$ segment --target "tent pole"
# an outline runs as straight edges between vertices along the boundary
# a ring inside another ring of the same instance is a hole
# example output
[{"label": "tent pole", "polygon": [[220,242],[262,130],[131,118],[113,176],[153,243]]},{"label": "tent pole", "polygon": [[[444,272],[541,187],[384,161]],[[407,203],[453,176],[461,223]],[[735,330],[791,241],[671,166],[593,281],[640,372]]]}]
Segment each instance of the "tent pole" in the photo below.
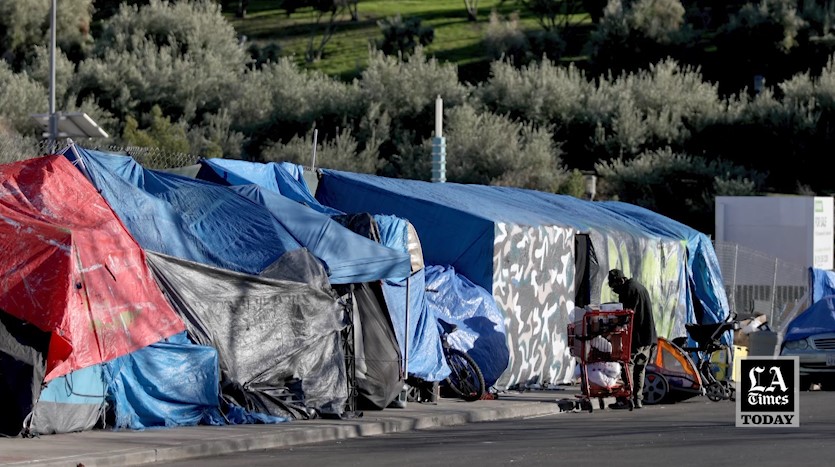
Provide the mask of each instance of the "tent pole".
[{"label": "tent pole", "polygon": [[410,302],[410,275],[406,279],[406,304],[405,321],[404,344],[404,352],[403,365],[404,379],[408,379],[408,353],[409,349],[408,345],[409,335],[409,324]]}]

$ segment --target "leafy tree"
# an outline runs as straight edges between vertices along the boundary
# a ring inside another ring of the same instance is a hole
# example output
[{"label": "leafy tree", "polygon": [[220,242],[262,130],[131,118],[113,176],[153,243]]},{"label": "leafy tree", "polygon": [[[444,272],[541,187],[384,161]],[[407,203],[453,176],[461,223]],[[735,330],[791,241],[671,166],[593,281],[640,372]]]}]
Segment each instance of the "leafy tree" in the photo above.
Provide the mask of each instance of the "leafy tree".
[{"label": "leafy tree", "polygon": [[234,29],[222,16],[218,5],[208,0],[197,0],[185,2],[168,2],[160,0],[151,0],[147,6],[122,6],[118,13],[104,22],[102,33],[92,57],[80,63],[70,90],[82,99],[94,95],[103,106],[121,118],[131,114],[148,112],[153,105],[159,105],[167,115],[190,122],[207,113],[211,114],[238,98],[241,90],[236,86],[251,59],[238,41]]},{"label": "leafy tree", "polygon": [[[317,144],[316,153],[316,166],[360,173],[375,173],[380,162],[376,154],[372,151],[360,151],[358,142],[352,135],[350,129],[344,128],[337,131],[335,138]],[[288,161],[298,164],[310,166],[312,154],[312,131],[304,137],[295,136],[287,144],[275,143],[264,150],[264,159],[268,161]]]},{"label": "leafy tree", "polygon": [[197,154],[207,158],[218,157],[241,158],[245,135],[235,129],[236,125],[227,109],[223,109],[217,113],[204,116],[199,126],[192,126],[188,131],[187,135],[191,149],[190,153]]},{"label": "leafy tree", "polygon": [[536,17],[541,27],[547,31],[560,30],[566,30],[582,21],[577,17],[583,13],[584,8],[583,1],[579,0],[517,0],[524,8]]},{"label": "leafy tree", "polygon": [[184,125],[172,124],[169,117],[164,116],[160,107],[155,105],[148,117],[150,121],[146,129],[139,129],[139,123],[134,117],[129,115],[126,119],[125,126],[122,136],[123,141],[128,145],[161,149],[168,152],[183,153],[188,153],[190,149]]},{"label": "leafy tree", "polygon": [[[52,0],[0,0],[0,55],[19,69],[28,57],[26,53],[37,45],[47,46],[49,41],[51,27],[50,14]],[[90,44],[92,39],[90,32],[93,10],[93,0],[63,0],[57,3],[56,16],[56,45],[77,58]]]},{"label": "leafy tree", "polygon": [[[807,24],[798,13],[796,0],[761,0],[756,3],[749,3],[742,7],[719,32],[717,39],[717,50],[722,64],[728,68],[728,77],[740,76],[744,81],[737,83],[738,87],[750,87],[756,74],[776,83],[801,70],[791,66],[790,53],[798,47],[800,33]],[[804,68],[808,65],[802,64]]]},{"label": "leafy tree", "polygon": [[314,25],[310,28],[309,39],[305,58],[308,63],[316,62],[322,58],[328,43],[332,38],[337,26],[337,21],[342,15],[347,13],[353,22],[358,21],[358,0],[283,0],[280,4],[288,16],[303,8],[310,8],[314,11],[315,17]]},{"label": "leafy tree", "polygon": [[4,120],[4,125],[21,134],[28,135],[37,134],[42,130],[31,117],[30,113],[44,113],[48,112],[47,89],[25,73],[15,73],[7,63],[0,60],[0,83],[4,83],[0,88],[0,119]]},{"label": "leafy tree", "polygon": [[[56,50],[55,61],[55,87],[56,105],[59,110],[69,105],[73,104],[66,101],[68,92],[75,68],[75,66],[66,55],[60,50]],[[34,46],[27,61],[23,66],[26,73],[33,79],[42,85],[48,91],[50,83],[50,54],[49,49],[45,46]]]},{"label": "leafy tree", "polygon": [[253,70],[243,75],[238,84],[240,96],[227,104],[231,121],[235,122],[235,128],[248,136],[246,151],[250,157],[258,157],[262,146],[272,141],[286,142],[296,135],[303,135],[315,127],[320,128],[320,137],[324,140],[334,136],[326,133],[337,127],[346,127],[359,120],[363,114],[365,107],[357,84],[341,82],[320,72],[301,70],[290,58],[283,58],[275,63],[270,63],[258,70]]},{"label": "leafy tree", "polygon": [[587,46],[592,68],[595,74],[617,73],[637,70],[671,56],[686,56],[693,43],[693,32],[685,23],[685,10],[680,0],[610,0],[604,11],[604,15],[590,36]]},{"label": "leafy tree", "polygon": [[524,31],[519,24],[518,14],[513,12],[507,20],[501,19],[495,9],[491,14],[489,23],[484,35],[484,44],[488,57],[494,60],[505,60],[518,67],[526,65],[544,58],[553,61],[558,61],[567,46],[558,33],[551,31]]},{"label": "leafy tree", "polygon": [[383,35],[383,38],[375,42],[377,48],[387,55],[410,55],[418,45],[427,46],[434,40],[434,28],[430,27],[425,27],[421,25],[421,19],[417,17],[409,17],[404,19],[399,15],[378,21],[378,25]]},{"label": "leafy tree", "polygon": [[380,146],[380,154],[386,163],[381,170],[382,175],[421,179],[429,177],[424,165],[434,121],[435,99],[439,95],[443,98],[445,108],[450,108],[465,102],[470,90],[459,81],[455,66],[426,56],[420,45],[412,55],[400,58],[385,55],[379,51],[372,51],[368,65],[358,82],[360,101],[378,105],[376,112],[391,121],[390,138]]},{"label": "leafy tree", "polygon": [[452,109],[448,112],[447,149],[447,179],[454,182],[514,186],[557,193],[568,180],[568,175],[560,160],[560,151],[551,139],[549,130],[537,128],[530,124],[516,122],[506,117],[487,112],[479,113],[472,106],[465,104]]},{"label": "leafy tree", "polygon": [[755,195],[764,187],[765,175],[725,161],[710,161],[705,158],[674,152],[668,147],[643,153],[631,161],[620,159],[595,164],[599,179],[598,192],[602,198],[615,199],[647,208],[680,221],[702,232],[713,231],[713,215],[715,195]]},{"label": "leafy tree", "polygon": [[465,7],[467,12],[467,17],[468,21],[472,22],[476,22],[478,19],[478,0],[464,0]]},{"label": "leafy tree", "polygon": [[603,12],[609,0],[583,0],[582,4],[584,9],[589,15],[591,19],[593,24],[597,24],[603,17]]}]

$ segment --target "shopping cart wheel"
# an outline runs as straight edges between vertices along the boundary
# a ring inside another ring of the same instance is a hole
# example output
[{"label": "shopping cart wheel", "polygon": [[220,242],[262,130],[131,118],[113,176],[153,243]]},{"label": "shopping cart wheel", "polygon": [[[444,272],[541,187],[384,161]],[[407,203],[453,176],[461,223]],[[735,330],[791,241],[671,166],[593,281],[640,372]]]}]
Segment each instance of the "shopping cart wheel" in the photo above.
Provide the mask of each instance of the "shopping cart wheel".
[{"label": "shopping cart wheel", "polygon": [[598,398],[598,405],[600,410],[604,410],[606,407],[604,398]]},{"label": "shopping cart wheel", "polygon": [[651,405],[661,403],[668,394],[669,392],[669,383],[666,377],[656,372],[650,371],[646,371],[645,380],[643,391],[643,402]]},{"label": "shopping cart wheel", "polygon": [[716,402],[728,398],[726,389],[721,383],[717,382],[712,382],[707,388],[706,394],[709,400]]},{"label": "shopping cart wheel", "polygon": [[594,412],[593,411],[593,405],[590,399],[585,399],[580,401],[580,405],[581,409],[586,410],[590,413]]}]

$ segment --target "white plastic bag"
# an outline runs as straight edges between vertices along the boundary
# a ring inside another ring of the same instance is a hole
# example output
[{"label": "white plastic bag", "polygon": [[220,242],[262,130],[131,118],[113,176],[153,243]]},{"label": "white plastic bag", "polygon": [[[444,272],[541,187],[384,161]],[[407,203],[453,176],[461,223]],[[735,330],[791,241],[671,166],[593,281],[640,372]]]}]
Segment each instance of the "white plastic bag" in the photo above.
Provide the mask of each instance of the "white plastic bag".
[{"label": "white plastic bag", "polygon": [[595,362],[589,364],[586,366],[587,376],[589,383],[608,388],[611,388],[618,385],[618,383],[621,371],[621,364],[618,362]]}]

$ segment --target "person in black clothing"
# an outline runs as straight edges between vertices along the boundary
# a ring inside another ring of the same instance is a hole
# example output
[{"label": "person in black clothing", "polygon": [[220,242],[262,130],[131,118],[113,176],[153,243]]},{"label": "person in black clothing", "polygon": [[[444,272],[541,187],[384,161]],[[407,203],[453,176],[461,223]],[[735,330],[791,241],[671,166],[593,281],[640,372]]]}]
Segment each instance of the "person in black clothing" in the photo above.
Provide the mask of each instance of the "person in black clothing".
[{"label": "person in black clothing", "polygon": [[[642,408],[644,379],[647,365],[651,355],[653,346],[657,345],[657,335],[653,315],[651,298],[646,288],[636,280],[625,276],[620,269],[611,269],[608,274],[608,284],[618,296],[618,300],[625,309],[634,310],[632,326],[631,357],[628,367],[633,379],[632,395],[634,408]],[[621,398],[614,404],[610,404],[610,408],[628,408],[628,399]]]}]

